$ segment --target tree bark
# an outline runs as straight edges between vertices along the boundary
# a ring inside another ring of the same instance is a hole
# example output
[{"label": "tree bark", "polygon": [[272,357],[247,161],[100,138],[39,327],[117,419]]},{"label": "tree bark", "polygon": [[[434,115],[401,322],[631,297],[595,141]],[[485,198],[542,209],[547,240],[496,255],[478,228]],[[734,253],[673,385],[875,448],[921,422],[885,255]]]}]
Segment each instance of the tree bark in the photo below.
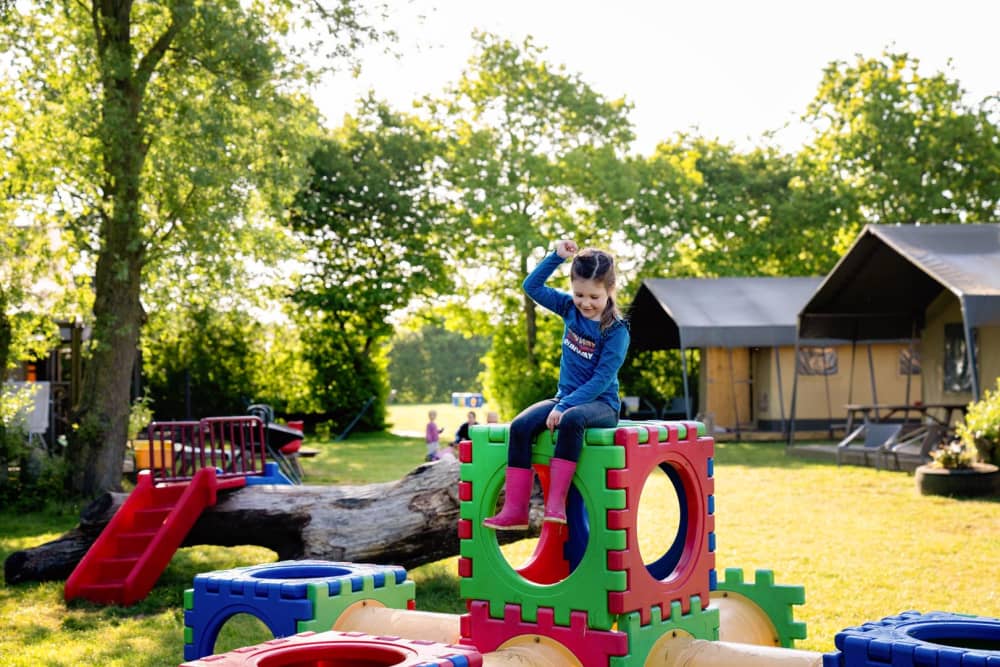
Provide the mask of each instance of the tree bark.
[{"label": "tree bark", "polygon": [[[459,517],[458,481],[459,463],[451,459],[422,465],[399,481],[361,486],[252,486],[220,494],[216,505],[205,510],[185,540],[184,546],[207,544],[226,546],[253,544],[274,550],[279,560],[307,558],[337,561],[394,564],[410,568],[459,554],[459,540],[456,528]],[[83,510],[79,525],[54,541],[9,555],[4,564],[6,584],[34,581],[66,579],[128,495],[124,493],[106,493]],[[542,512],[540,495],[533,499],[531,528],[525,533],[497,533],[502,544],[540,534]]]},{"label": "tree bark", "polygon": [[130,381],[141,328],[140,292],[146,247],[142,234],[143,219],[141,213],[142,171],[148,148],[141,113],[148,72],[136,70],[130,9],[132,2],[92,3],[102,95],[100,102],[101,119],[98,134],[101,146],[101,174],[104,196],[100,210],[99,247],[94,278],[93,328],[90,360],[84,371],[81,406],[74,406],[74,419],[80,426],[70,434],[67,456],[72,490],[85,498],[121,489],[122,461],[127,439]]}]

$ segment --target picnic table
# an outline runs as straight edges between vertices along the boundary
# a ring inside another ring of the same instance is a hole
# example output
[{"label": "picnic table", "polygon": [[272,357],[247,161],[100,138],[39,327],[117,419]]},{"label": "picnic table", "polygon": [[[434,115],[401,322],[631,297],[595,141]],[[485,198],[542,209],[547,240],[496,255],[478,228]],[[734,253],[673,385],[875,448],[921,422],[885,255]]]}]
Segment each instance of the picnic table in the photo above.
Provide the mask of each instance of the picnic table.
[{"label": "picnic table", "polygon": [[855,421],[867,421],[873,423],[878,423],[892,421],[901,417],[904,422],[909,420],[912,415],[917,423],[924,423],[928,417],[937,423],[945,427],[949,427],[957,412],[959,417],[964,415],[968,403],[950,402],[926,403],[916,401],[911,404],[864,404],[858,403],[846,404],[847,415],[846,432],[852,432]]}]

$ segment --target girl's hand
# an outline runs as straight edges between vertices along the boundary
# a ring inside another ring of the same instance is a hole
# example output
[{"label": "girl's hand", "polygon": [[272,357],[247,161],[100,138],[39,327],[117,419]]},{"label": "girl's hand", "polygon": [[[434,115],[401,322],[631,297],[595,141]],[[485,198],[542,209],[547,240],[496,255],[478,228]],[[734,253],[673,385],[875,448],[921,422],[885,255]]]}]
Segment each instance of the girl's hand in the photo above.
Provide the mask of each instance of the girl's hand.
[{"label": "girl's hand", "polygon": [[546,422],[546,427],[551,431],[558,427],[563,413],[557,409],[553,409],[547,417]]},{"label": "girl's hand", "polygon": [[573,256],[579,249],[575,241],[567,239],[563,239],[556,242],[555,247],[555,251],[560,258],[567,259]]}]

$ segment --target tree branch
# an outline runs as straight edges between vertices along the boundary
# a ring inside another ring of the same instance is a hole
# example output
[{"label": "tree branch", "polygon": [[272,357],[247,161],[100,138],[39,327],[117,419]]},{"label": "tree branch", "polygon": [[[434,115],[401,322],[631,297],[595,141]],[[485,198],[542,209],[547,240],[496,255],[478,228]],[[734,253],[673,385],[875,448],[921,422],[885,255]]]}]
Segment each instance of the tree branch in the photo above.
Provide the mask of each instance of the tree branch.
[{"label": "tree branch", "polygon": [[95,0],[90,3],[90,13],[99,53],[103,53],[106,49],[107,43],[100,19],[100,12],[98,6],[98,2]]},{"label": "tree branch", "polygon": [[161,34],[150,49],[140,60],[136,73],[136,85],[139,90],[143,90],[147,84],[152,74],[167,52],[170,46],[176,37],[190,22],[193,15],[192,2],[185,2],[171,9],[171,22],[167,29]]},{"label": "tree branch", "polygon": [[[178,227],[176,220],[181,219],[180,210],[187,209],[197,189],[197,185],[192,185],[189,190],[182,203],[177,210],[172,211],[162,217],[168,221],[162,234],[158,234],[154,229],[151,240],[151,247],[161,247],[166,245],[166,242]],[[156,256],[152,251],[150,253],[151,257]]]}]

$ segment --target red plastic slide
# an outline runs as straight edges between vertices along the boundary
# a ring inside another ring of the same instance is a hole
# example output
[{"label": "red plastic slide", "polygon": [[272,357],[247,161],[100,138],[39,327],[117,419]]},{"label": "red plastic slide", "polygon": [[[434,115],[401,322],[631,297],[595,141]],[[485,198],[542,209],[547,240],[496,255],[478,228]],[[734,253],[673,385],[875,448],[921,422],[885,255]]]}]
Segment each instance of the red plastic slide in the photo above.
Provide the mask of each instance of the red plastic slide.
[{"label": "red plastic slide", "polygon": [[67,601],[80,598],[100,603],[127,605],[135,604],[146,597],[205,508],[214,505],[219,488],[235,488],[245,485],[245,478],[239,477],[218,481],[215,469],[206,467],[197,471],[190,482],[154,485],[149,471],[139,472],[137,486],[119,509],[66,581],[64,596]]}]

